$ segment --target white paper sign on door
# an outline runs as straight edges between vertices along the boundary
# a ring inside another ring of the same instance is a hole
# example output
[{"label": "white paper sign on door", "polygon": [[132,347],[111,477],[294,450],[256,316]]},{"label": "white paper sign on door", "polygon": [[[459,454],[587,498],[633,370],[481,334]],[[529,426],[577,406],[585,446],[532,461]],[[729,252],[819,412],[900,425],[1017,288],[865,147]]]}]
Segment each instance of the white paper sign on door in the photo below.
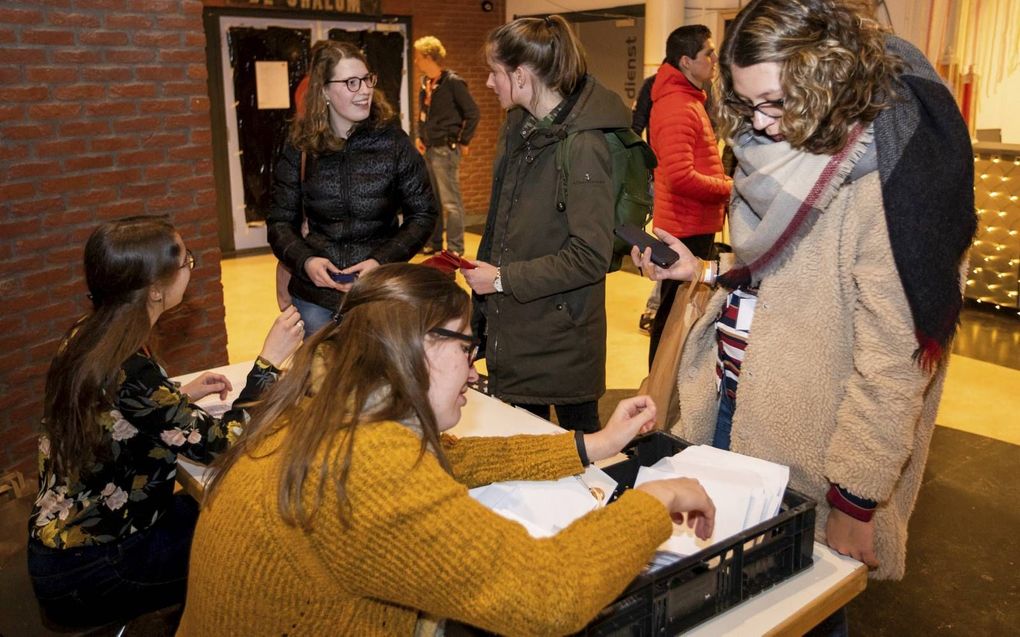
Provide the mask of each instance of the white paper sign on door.
[{"label": "white paper sign on door", "polygon": [[290,109],[290,95],[288,73],[288,66],[286,61],[256,61],[255,65],[257,104],[258,109]]}]

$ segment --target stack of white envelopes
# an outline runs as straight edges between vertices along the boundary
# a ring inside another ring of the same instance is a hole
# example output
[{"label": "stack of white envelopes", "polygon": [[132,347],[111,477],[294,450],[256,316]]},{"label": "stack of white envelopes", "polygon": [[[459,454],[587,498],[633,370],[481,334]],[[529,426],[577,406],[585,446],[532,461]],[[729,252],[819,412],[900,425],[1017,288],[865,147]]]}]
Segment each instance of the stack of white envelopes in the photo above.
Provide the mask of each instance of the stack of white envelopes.
[{"label": "stack of white envelopes", "polygon": [[[650,467],[640,467],[635,486],[649,481],[682,477],[696,478],[716,505],[716,520],[713,534],[708,540],[699,540],[686,525],[674,524],[674,533],[659,549],[682,555],[690,555],[741,532],[775,516],[779,511],[789,476],[789,467],[707,446],[691,446],[676,455],[662,459]],[[578,518],[608,502],[617,485],[611,477],[592,465],[582,474],[554,481],[509,481],[471,489],[471,496],[500,515],[520,523],[533,537],[547,537],[557,533]]]},{"label": "stack of white envelopes", "polygon": [[716,509],[716,520],[713,535],[705,540],[698,539],[687,525],[674,524],[674,534],[659,549],[682,555],[690,555],[739,533],[779,514],[783,497],[789,478],[789,467],[708,446],[698,445],[688,447],[676,455],[664,458],[649,467],[640,467],[635,486],[651,481],[680,477],[696,478],[712,499]]},{"label": "stack of white envelopes", "polygon": [[508,481],[474,488],[469,491],[470,495],[484,505],[502,516],[520,523],[534,537],[550,537],[587,513],[606,504],[617,486],[617,482],[596,466],[589,466],[584,473],[554,481]]}]

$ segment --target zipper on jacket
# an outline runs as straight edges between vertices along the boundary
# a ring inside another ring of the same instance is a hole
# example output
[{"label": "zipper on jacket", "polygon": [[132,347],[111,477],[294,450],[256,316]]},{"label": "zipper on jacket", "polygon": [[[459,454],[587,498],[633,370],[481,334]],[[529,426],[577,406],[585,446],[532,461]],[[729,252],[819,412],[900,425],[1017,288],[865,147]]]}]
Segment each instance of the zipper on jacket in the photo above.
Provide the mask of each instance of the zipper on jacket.
[{"label": "zipper on jacket", "polygon": [[[496,261],[497,268],[502,267],[503,263],[503,257],[512,209],[517,200],[517,195],[521,180],[518,178],[514,180],[514,186],[510,198],[510,206],[507,212],[506,218],[501,236],[501,240]],[[498,354],[498,348],[499,344],[498,333],[493,334],[492,349],[492,354]],[[498,386],[490,372],[490,385],[489,383],[490,394],[496,395]],[[498,320],[500,312],[499,303],[494,303],[492,308]],[[510,169],[509,161],[510,155],[509,146],[507,146],[507,168]],[[525,150],[530,152],[531,148],[529,142],[525,142]],[[518,157],[517,175],[519,178],[520,172],[520,160]],[[489,332],[489,326],[487,321],[486,327],[487,337]],[[505,187],[505,176],[501,188]]]}]

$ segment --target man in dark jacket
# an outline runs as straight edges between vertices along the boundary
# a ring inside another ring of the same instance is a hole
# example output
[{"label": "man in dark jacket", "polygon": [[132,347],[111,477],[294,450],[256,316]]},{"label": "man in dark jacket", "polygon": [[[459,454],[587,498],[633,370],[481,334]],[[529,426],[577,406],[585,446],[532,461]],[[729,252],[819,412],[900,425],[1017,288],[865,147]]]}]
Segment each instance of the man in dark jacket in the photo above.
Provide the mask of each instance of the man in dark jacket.
[{"label": "man in dark jacket", "polygon": [[468,89],[466,82],[452,71],[441,66],[447,52],[441,42],[433,36],[427,36],[414,41],[414,63],[423,74],[419,96],[419,118],[416,144],[419,151],[424,154],[433,183],[433,188],[441,201],[442,210],[429,244],[424,250],[426,254],[443,249],[444,213],[446,217],[447,243],[449,249],[461,255],[464,251],[463,227],[464,223],[464,210],[459,183],[459,168],[462,158],[468,154],[470,141],[479,121],[479,110]]}]

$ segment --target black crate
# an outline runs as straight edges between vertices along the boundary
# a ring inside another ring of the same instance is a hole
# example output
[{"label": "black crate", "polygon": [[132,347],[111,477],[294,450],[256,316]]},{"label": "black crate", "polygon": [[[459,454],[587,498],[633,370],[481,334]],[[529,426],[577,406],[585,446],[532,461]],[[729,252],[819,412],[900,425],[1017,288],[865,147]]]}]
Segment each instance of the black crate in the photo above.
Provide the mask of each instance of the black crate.
[{"label": "black crate", "polygon": [[[659,552],[616,601],[607,606],[578,636],[649,637],[655,635],[677,635],[812,566],[816,502],[804,495],[788,487],[778,515],[720,543],[687,557]],[[629,459],[603,469],[619,484],[612,500],[633,485],[640,466],[650,466],[662,458],[673,455],[689,445],[686,441],[663,432],[654,432],[635,439],[623,450]]]}]

